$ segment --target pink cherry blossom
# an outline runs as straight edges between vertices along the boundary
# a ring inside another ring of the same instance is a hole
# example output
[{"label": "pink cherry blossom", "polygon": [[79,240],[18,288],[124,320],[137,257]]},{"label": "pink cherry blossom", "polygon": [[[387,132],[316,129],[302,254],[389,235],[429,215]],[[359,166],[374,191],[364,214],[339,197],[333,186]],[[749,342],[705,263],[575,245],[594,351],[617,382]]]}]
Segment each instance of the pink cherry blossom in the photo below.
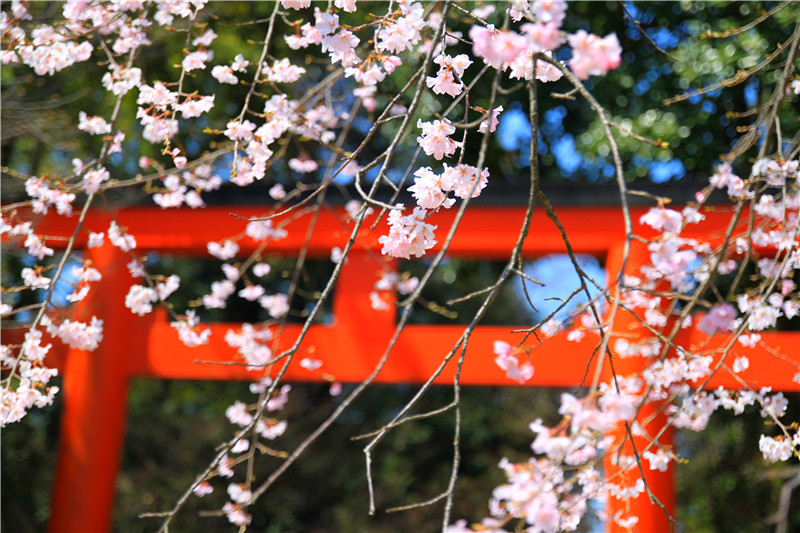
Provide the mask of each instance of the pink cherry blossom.
[{"label": "pink cherry blossom", "polygon": [[239,245],[233,241],[229,240],[225,240],[221,245],[216,242],[209,242],[207,245],[208,252],[219,259],[226,260],[233,258],[239,252]]},{"label": "pink cherry blossom", "polygon": [[449,138],[455,131],[455,127],[446,119],[429,122],[424,122],[420,119],[417,123],[417,127],[422,128],[422,135],[417,137],[417,141],[426,154],[431,155],[438,160],[443,159],[445,155],[452,155],[461,144]]},{"label": "pink cherry blossom", "polygon": [[100,233],[91,232],[88,238],[87,248],[99,247],[103,245],[104,241],[104,235],[102,232]]},{"label": "pink cherry blossom", "polygon": [[181,112],[183,118],[193,118],[198,117],[212,109],[214,105],[215,95],[208,96],[202,96],[185,100],[182,104],[173,104],[173,108],[177,111]]},{"label": "pink cherry blossom", "polygon": [[240,297],[249,301],[254,301],[258,299],[264,295],[265,291],[264,287],[259,285],[249,285],[237,293]]},{"label": "pink cherry blossom", "polygon": [[420,207],[415,207],[411,215],[402,216],[402,204],[398,204],[388,215],[388,222],[390,226],[389,234],[379,237],[379,243],[383,245],[382,254],[389,255],[393,257],[409,259],[412,255],[416,257],[422,257],[428,249],[432,248],[436,243],[434,234],[435,226],[425,222],[427,211]]},{"label": "pink cherry blossom", "polygon": [[501,369],[505,371],[508,377],[513,380],[523,383],[527,381],[533,376],[534,370],[533,366],[528,361],[520,365],[518,358],[511,346],[503,341],[494,341],[494,352],[497,356],[495,362]]},{"label": "pink cherry blossom", "polygon": [[253,273],[255,276],[262,277],[266,275],[270,272],[271,268],[268,263],[256,263],[253,267]]},{"label": "pink cherry blossom", "polygon": [[287,57],[283,59],[274,61],[272,66],[264,66],[263,71],[270,82],[279,83],[292,83],[298,80],[307,71],[303,68],[292,64]]},{"label": "pink cherry blossom", "polygon": [[792,444],[792,442],[782,437],[774,438],[761,435],[759,441],[759,450],[762,452],[764,459],[774,462],[782,461],[787,461],[792,457],[794,450]]},{"label": "pink cherry blossom", "polygon": [[211,484],[206,481],[202,481],[193,488],[193,493],[199,497],[202,497],[213,492],[213,488]]},{"label": "pink cherry blossom", "polygon": [[259,300],[259,304],[270,313],[273,318],[279,318],[287,314],[290,309],[287,294],[276,294],[272,295],[262,296]]},{"label": "pink cherry blossom", "polygon": [[567,2],[563,0],[535,0],[531,6],[532,12],[537,21],[543,23],[551,23],[560,26],[564,19],[567,6]]},{"label": "pink cherry blossom", "polygon": [[[252,518],[250,515],[245,512],[241,506],[234,504],[230,502],[226,502],[223,506],[222,510],[223,512],[231,523],[238,526],[244,526],[250,523]],[[293,5],[306,2],[310,5],[310,0],[281,0],[282,4],[287,5],[285,4]]]},{"label": "pink cherry blossom", "polygon": [[175,321],[170,323],[170,326],[174,328],[178,332],[179,338],[187,347],[194,347],[208,343],[211,333],[210,328],[201,329],[197,327],[199,321],[194,310],[188,311],[184,320]]},{"label": "pink cherry blossom", "polygon": [[444,54],[437,56],[433,61],[441,66],[435,77],[427,77],[426,82],[428,86],[437,94],[447,94],[454,97],[461,93],[463,85],[460,81],[456,81],[455,76],[460,78],[464,76],[465,69],[469,67],[472,62],[464,53],[454,57]]},{"label": "pink cherry blossom", "polygon": [[299,363],[301,367],[309,371],[314,371],[319,369],[322,365],[322,361],[308,358],[303,358]]},{"label": "pink cherry blossom", "polygon": [[103,86],[114,95],[121,95],[125,94],[135,87],[139,87],[141,83],[142,70],[138,68],[123,68],[116,65],[112,65],[111,70],[104,75],[102,79]]},{"label": "pink cherry blossom", "polygon": [[749,368],[749,359],[745,356],[738,356],[734,361],[732,368],[734,372],[739,373],[744,371]]},{"label": "pink cherry blossom", "polygon": [[604,75],[619,66],[621,59],[621,48],[616,34],[610,34],[602,39],[583,30],[579,30],[574,34],[567,36],[568,44],[572,47],[573,56],[569,62],[569,66],[578,78],[585,80],[592,75]]},{"label": "pink cherry blossom", "polygon": [[291,158],[288,163],[289,167],[296,172],[303,173],[310,173],[316,171],[318,168],[318,163],[312,159],[298,158]]},{"label": "pink cherry blossom", "polygon": [[419,169],[414,173],[415,177],[414,184],[407,189],[413,194],[416,199],[419,206],[425,209],[435,209],[441,206],[447,208],[451,207],[455,201],[453,198],[448,199],[443,189],[445,186],[442,182],[442,177],[433,173],[429,167],[424,167]]},{"label": "pink cherry blossom", "polygon": [[495,131],[499,122],[499,115],[503,110],[503,106],[498,106],[491,111],[490,117],[483,121],[479,126],[478,130],[480,133],[491,132]]},{"label": "pink cherry blossom", "polygon": [[281,5],[285,8],[298,10],[307,8],[311,6],[311,0],[281,0]]},{"label": "pink cherry blossom", "polygon": [[227,123],[227,129],[223,132],[228,138],[235,141],[240,140],[250,140],[253,136],[253,130],[255,130],[255,124],[246,119],[241,122],[237,120],[233,120]]},{"label": "pink cherry blossom", "polygon": [[213,58],[213,54],[211,52],[204,50],[198,50],[198,51],[187,54],[182,62],[182,66],[185,71],[188,72],[199,69],[205,69],[205,62],[209,61]]},{"label": "pink cherry blossom", "polygon": [[107,232],[110,241],[115,246],[126,252],[136,248],[136,239],[131,235],[126,233],[117,225],[115,221],[112,221]]},{"label": "pink cherry blossom", "polygon": [[195,46],[202,46],[206,47],[210,46],[213,41],[218,35],[211,29],[209,29],[198,37],[193,40],[192,43]]},{"label": "pink cherry blossom", "polygon": [[152,87],[145,85],[141,86],[139,96],[137,100],[137,104],[142,105],[148,104],[163,108],[177,102],[177,95],[173,93],[165,86],[160,82],[155,82]]},{"label": "pink cherry blossom", "polygon": [[649,225],[658,231],[666,231],[676,233],[680,230],[683,218],[680,212],[661,207],[652,208],[644,215],[640,219],[640,223]]},{"label": "pink cherry blossom", "polygon": [[351,12],[349,13],[355,12],[357,8],[356,5],[356,0],[334,0],[334,5],[339,8],[346,12]]},{"label": "pink cherry blossom", "polygon": [[351,51],[357,46],[360,41],[361,40],[348,30],[342,30],[337,33],[332,35],[327,35],[323,37],[321,43],[323,52],[329,51],[333,53],[337,53],[341,55],[345,54]]},{"label": "pink cherry blossom", "polygon": [[642,456],[649,462],[651,470],[657,470],[663,472],[667,470],[670,460],[669,454],[663,450],[658,450],[654,453],[648,450],[648,451],[643,452]]},{"label": "pink cherry blossom", "polygon": [[89,117],[85,112],[81,111],[79,114],[79,122],[78,129],[82,130],[94,135],[101,134],[107,134],[111,132],[111,125],[105,121],[102,117],[96,116]]},{"label": "pink cherry blossom", "polygon": [[473,52],[495,68],[500,68],[504,65],[512,62],[528,50],[528,39],[512,31],[500,30],[473,25],[468,34],[473,42]]},{"label": "pink cherry blossom", "polygon": [[521,28],[527,37],[529,42],[529,52],[536,53],[555,50],[561,46],[564,42],[564,38],[559,30],[559,26],[554,23],[529,23],[523,24]]},{"label": "pink cherry blossom", "polygon": [[[424,24],[420,16],[420,11],[415,7],[412,10],[407,12],[406,16],[398,18],[394,22],[387,25],[379,30],[378,37],[377,49],[381,51],[397,54],[409,49],[421,39],[420,31]],[[420,6],[420,4],[408,4],[412,6]]]},{"label": "pink cherry blossom", "polygon": [[230,84],[234,85],[238,83],[239,79],[235,76],[234,71],[230,66],[224,65],[217,65],[212,68],[211,73],[214,78],[221,83]]},{"label": "pink cherry blossom", "polygon": [[282,184],[275,184],[269,189],[268,193],[271,198],[277,201],[284,199],[286,196],[286,192]]},{"label": "pink cherry blossom", "polygon": [[477,197],[488,184],[489,171],[486,167],[479,173],[477,168],[470,165],[462,164],[452,167],[445,164],[445,169],[442,176],[443,189],[447,191],[453,190],[454,195],[460,198],[465,199],[469,197]]},{"label": "pink cherry blossom", "polygon": [[152,303],[157,301],[157,295],[154,289],[140,285],[132,285],[126,297],[125,302],[126,307],[130,308],[133,313],[142,316],[152,311]]}]

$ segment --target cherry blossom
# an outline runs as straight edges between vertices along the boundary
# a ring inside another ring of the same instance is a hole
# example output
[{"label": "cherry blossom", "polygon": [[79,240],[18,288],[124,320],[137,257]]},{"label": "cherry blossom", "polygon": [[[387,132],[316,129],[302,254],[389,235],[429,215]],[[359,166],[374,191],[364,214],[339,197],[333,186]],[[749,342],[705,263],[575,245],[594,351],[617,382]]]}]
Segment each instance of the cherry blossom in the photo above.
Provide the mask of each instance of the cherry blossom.
[{"label": "cherry blossom", "polygon": [[198,50],[198,51],[187,54],[182,62],[182,66],[185,71],[188,72],[199,69],[205,69],[205,62],[209,61],[213,58],[213,54],[205,50]]},{"label": "cherry blossom", "polygon": [[574,34],[567,36],[568,44],[572,47],[573,56],[568,65],[579,79],[587,79],[592,75],[604,75],[620,65],[622,49],[615,34],[610,34],[603,38],[590,34],[583,30],[579,30]]},{"label": "cherry blossom", "polygon": [[502,341],[494,341],[494,352],[497,356],[494,361],[500,368],[506,372],[508,378],[522,383],[526,382],[533,376],[534,370],[533,365],[527,362],[520,365],[517,356],[512,348],[509,344]]},{"label": "cherry blossom", "polygon": [[215,100],[215,95],[209,96],[201,96],[197,98],[186,99],[182,104],[173,104],[173,108],[177,111],[181,112],[183,118],[196,118],[207,112],[213,108]]},{"label": "cherry blossom", "polygon": [[447,94],[453,97],[458,96],[462,91],[463,86],[462,82],[456,80],[455,75],[460,79],[464,76],[465,69],[469,67],[472,62],[467,55],[463,54],[453,57],[444,54],[437,56],[433,61],[441,66],[435,77],[426,77],[426,84],[437,94]]},{"label": "cherry blossom", "polygon": [[233,67],[225,65],[217,65],[212,68],[211,73],[214,78],[221,83],[230,84],[234,85],[238,83],[239,79],[235,76]]},{"label": "cherry blossom", "polygon": [[491,110],[490,117],[483,121],[479,126],[478,130],[480,133],[493,132],[495,131],[499,122],[498,118],[500,114],[503,110],[503,106],[499,106]]},{"label": "cherry blossom", "polygon": [[468,33],[473,42],[473,52],[495,68],[500,68],[505,64],[509,64],[528,51],[528,42],[526,38],[512,31],[504,30],[497,30],[492,27],[473,26]]},{"label": "cherry blossom", "polygon": [[211,29],[209,29],[200,36],[194,39],[191,43],[195,46],[202,46],[206,47],[210,46],[213,41],[218,35]]},{"label": "cherry blossom", "polygon": [[298,66],[292,65],[288,58],[285,58],[281,60],[276,60],[271,66],[265,65],[263,71],[270,82],[281,83],[292,83],[298,80],[307,71],[303,68]]},{"label": "cherry blossom", "polygon": [[[250,523],[251,517],[249,514],[245,513],[241,506],[234,504],[230,502],[226,502],[223,507],[222,510],[233,525],[244,526]],[[281,0],[283,4],[294,4],[307,0]],[[306,1],[310,4],[310,0]]]},{"label": "cherry blossom", "polygon": [[82,130],[94,135],[101,134],[107,134],[111,132],[111,125],[106,122],[102,117],[96,116],[89,117],[85,112],[81,111],[79,114],[79,122],[78,129]]},{"label": "cherry blossom", "polygon": [[711,336],[716,331],[730,331],[733,321],[736,317],[736,311],[733,305],[729,304],[716,305],[703,317],[698,325],[700,329]]},{"label": "cherry blossom", "polygon": [[190,310],[186,313],[185,320],[180,320],[169,323],[178,333],[179,339],[188,347],[192,347],[208,343],[211,334],[211,330],[207,328],[201,330],[198,326],[199,320],[194,310]]},{"label": "cherry blossom", "polygon": [[253,266],[253,273],[255,276],[262,277],[266,275],[270,272],[271,268],[268,263],[258,263]]},{"label": "cherry blossom", "polygon": [[419,206],[426,209],[435,209],[441,206],[448,208],[454,204],[455,200],[451,198],[447,198],[444,189],[450,190],[450,187],[442,182],[442,176],[434,174],[429,167],[424,167],[417,170],[414,175],[415,175],[414,185],[410,186],[408,190],[413,193]]},{"label": "cherry blossom", "polygon": [[475,167],[464,164],[457,165],[456,167],[450,167],[445,164],[445,169],[442,176],[442,180],[445,185],[446,190],[452,190],[457,197],[464,199],[479,196],[482,190],[487,186],[488,182],[489,171],[485,167],[481,172]]},{"label": "cherry blossom", "polygon": [[51,279],[40,275],[35,269],[25,267],[21,273],[23,282],[27,286],[33,289],[46,289],[50,287]]},{"label": "cherry blossom", "polygon": [[376,47],[379,51],[389,52],[393,54],[398,54],[413,47],[421,38],[420,32],[425,23],[422,19],[422,4],[416,3],[406,3],[400,7],[404,15],[380,30]]},{"label": "cherry blossom", "polygon": [[257,285],[249,285],[237,293],[242,298],[251,301],[255,301],[264,295],[265,290],[263,286]]},{"label": "cherry blossom", "polygon": [[255,130],[256,125],[248,120],[241,121],[233,120],[227,124],[227,127],[224,133],[228,138],[235,141],[242,140],[250,140],[253,136],[253,130]]},{"label": "cherry blossom", "polygon": [[103,320],[98,320],[97,317],[92,317],[91,322],[88,324],[67,319],[57,326],[48,319],[43,317],[42,323],[46,328],[48,333],[53,336],[61,339],[64,343],[72,348],[88,351],[94,351],[103,339]]},{"label": "cherry blossom", "polygon": [[87,193],[92,194],[96,193],[99,189],[101,184],[109,179],[109,173],[105,168],[101,167],[100,168],[87,171],[83,178],[83,186]]},{"label": "cherry blossom", "polygon": [[239,252],[239,245],[233,241],[229,240],[225,240],[222,244],[215,242],[209,242],[207,245],[208,252],[219,259],[226,260],[233,258]]},{"label": "cherry blossom", "polygon": [[309,371],[314,371],[318,369],[322,366],[322,361],[308,358],[303,358],[299,363],[301,367]]},{"label": "cherry blossom", "polygon": [[563,0],[537,0],[531,3],[531,9],[534,16],[537,21],[543,23],[552,23],[560,27],[565,17],[565,13],[567,8],[567,2]]},{"label": "cherry blossom", "polygon": [[403,205],[398,203],[388,216],[388,222],[390,226],[389,234],[380,237],[379,242],[383,245],[382,252],[393,257],[409,259],[411,256],[420,257],[424,255],[425,251],[433,247],[436,243],[433,232],[437,227],[424,222],[427,214],[426,210],[416,206],[410,215],[402,216]]},{"label": "cherry blossom", "polygon": [[676,233],[680,230],[683,218],[680,212],[673,210],[660,207],[658,208],[652,208],[644,215],[640,219],[640,223],[649,225],[658,231],[664,231]]},{"label": "cherry blossom", "polygon": [[134,67],[128,68],[120,67],[117,65],[112,65],[112,70],[103,75],[102,82],[104,87],[115,95],[122,95],[128,93],[132,88],[141,86],[141,81],[142,73],[141,69]]},{"label": "cherry blossom", "polygon": [[206,481],[203,481],[195,486],[193,489],[194,494],[198,496],[198,497],[202,497],[213,492],[213,488],[211,484]]},{"label": "cherry blossom", "polygon": [[643,452],[642,456],[649,462],[651,470],[657,470],[663,472],[667,470],[670,460],[669,454],[663,450],[658,450],[654,453],[648,450],[648,451]]},{"label": "cherry blossom", "polygon": [[157,301],[157,294],[153,289],[139,285],[132,285],[126,297],[125,302],[126,307],[130,308],[133,313],[142,316],[151,312],[152,310],[152,303]]},{"label": "cherry blossom", "polygon": [[308,173],[313,172],[317,170],[318,166],[317,162],[311,159],[293,158],[288,161],[289,167],[296,172],[303,173]]},{"label": "cherry blossom", "polygon": [[792,445],[791,441],[783,438],[774,438],[763,435],[761,435],[759,441],[759,449],[762,453],[765,459],[772,462],[787,461],[792,455],[796,453]]},{"label": "cherry blossom", "polygon": [[460,142],[454,141],[448,137],[455,132],[455,128],[448,120],[437,120],[430,122],[424,122],[420,119],[417,123],[417,127],[422,130],[422,135],[417,137],[417,141],[426,154],[431,155],[438,160],[442,160],[444,156],[454,154],[457,148],[461,146]]},{"label": "cherry blossom", "polygon": [[258,300],[260,305],[268,311],[273,318],[280,318],[289,312],[288,296],[284,294],[271,295],[261,296]]},{"label": "cherry blossom", "polygon": [[311,0],[281,0],[281,4],[284,8],[291,9],[295,9],[297,10],[307,8],[311,6]]}]

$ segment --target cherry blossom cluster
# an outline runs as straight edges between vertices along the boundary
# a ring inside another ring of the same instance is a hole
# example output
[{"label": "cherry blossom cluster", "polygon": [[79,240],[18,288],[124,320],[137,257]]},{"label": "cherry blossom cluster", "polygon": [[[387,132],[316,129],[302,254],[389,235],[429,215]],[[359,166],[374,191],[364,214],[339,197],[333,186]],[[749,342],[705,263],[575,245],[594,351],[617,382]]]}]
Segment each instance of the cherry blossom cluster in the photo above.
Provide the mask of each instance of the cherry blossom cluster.
[{"label": "cherry blossom cluster", "polygon": [[52,344],[42,345],[42,331],[32,329],[25,333],[25,339],[17,354],[9,347],[5,345],[0,350],[0,362],[4,371],[13,369],[16,373],[18,382],[13,390],[9,387],[0,387],[0,427],[21,420],[31,408],[36,407],[41,408],[51,404],[59,389],[57,386],[48,386],[49,380],[57,375],[57,370],[49,368],[42,362],[48,351],[52,348]]},{"label": "cherry blossom cluster", "polygon": [[125,306],[132,310],[130,311],[139,316],[143,316],[149,313],[153,310],[152,304],[158,302],[165,300],[178,289],[180,282],[179,276],[175,275],[171,275],[156,283],[153,287],[144,286],[136,284],[131,286],[125,300]]},{"label": "cherry blossom cluster", "polygon": [[374,285],[374,290],[370,292],[369,296],[372,308],[377,311],[384,311],[391,310],[392,306],[387,302],[394,298],[394,291],[402,295],[408,295],[414,292],[417,288],[419,284],[419,279],[415,276],[410,276],[407,272],[401,276],[394,272],[384,272]]},{"label": "cherry blossom cluster", "polygon": [[[264,412],[256,421],[257,405],[250,405],[237,401],[226,409],[225,415],[231,423],[241,428],[253,427],[257,434],[267,440],[275,440],[286,432],[287,422],[268,415],[284,408],[289,399],[290,385],[283,385],[274,396],[266,401]],[[232,479],[235,474],[234,467],[251,448],[250,440],[240,437],[221,458],[215,471],[207,478],[196,484],[192,490],[200,498],[215,491],[211,481],[218,477]],[[237,525],[250,524],[251,517],[245,510],[252,497],[249,483],[228,483],[227,490],[230,500],[225,503],[222,510],[230,522]],[[250,385],[250,391],[255,394],[264,394],[272,384],[271,378],[264,378]]]},{"label": "cherry blossom cluster", "polygon": [[[248,301],[257,301],[273,318],[278,319],[286,315],[290,310],[288,297],[285,293],[266,294],[266,288],[261,284],[253,282],[253,278],[263,278],[272,271],[269,262],[259,261],[253,263],[248,276],[243,277],[243,265],[239,263],[223,263],[221,269],[225,278],[211,283],[211,293],[202,296],[202,305],[208,309],[221,309],[227,307],[227,300],[235,293],[241,298]],[[243,235],[256,242],[265,243],[286,238],[287,230],[275,226],[272,220],[254,220],[248,223]],[[222,242],[211,241],[207,245],[209,254],[223,261],[234,259],[241,249],[237,240],[227,239]],[[237,292],[236,285],[240,280],[244,282],[245,287]]]},{"label": "cherry blossom cluster", "polygon": [[428,212],[420,207],[415,207],[411,214],[402,216],[403,205],[398,203],[388,216],[388,222],[390,226],[389,234],[380,237],[379,242],[383,245],[382,253],[398,258],[410,259],[411,256],[418,257],[424,256],[426,252],[436,244],[434,232],[436,226],[425,222]]},{"label": "cherry blossom cluster", "polygon": [[519,363],[519,355],[516,353],[511,345],[503,341],[495,341],[494,344],[495,363],[504,371],[509,379],[516,381],[522,384],[531,379],[534,373],[534,366],[529,362]]},{"label": "cherry blossom cluster", "polygon": [[[579,399],[568,393],[562,394],[560,412],[566,419],[557,429],[549,429],[538,419],[529,426],[536,437],[531,446],[533,452],[539,456],[525,463],[512,463],[504,458],[499,465],[506,475],[507,483],[496,488],[490,503],[491,518],[484,519],[481,526],[491,531],[505,531],[504,526],[516,517],[523,519],[526,525],[536,532],[575,531],[583,516],[589,509],[588,500],[605,498],[612,496],[625,500],[636,496],[644,490],[640,480],[625,484],[618,481],[614,483],[603,483],[601,471],[596,466],[598,459],[612,447],[614,440],[604,434],[621,421],[629,421],[633,419],[640,396],[642,385],[640,380],[633,379],[624,382],[621,392],[603,386],[597,398]],[[451,527],[448,531],[471,531],[462,523]],[[616,517],[615,520],[626,520],[630,517]]]},{"label": "cherry blossom cluster", "polygon": [[[460,164],[455,167],[450,167],[445,163],[442,175],[436,175],[429,166],[418,169],[415,173],[414,184],[408,188],[418,202],[411,215],[400,216],[404,205],[398,204],[388,217],[390,228],[389,235],[381,236],[379,240],[384,246],[382,252],[396,258],[422,257],[425,252],[436,244],[433,232],[437,226],[424,222],[428,215],[428,210],[447,209],[454,205],[455,199],[447,196],[451,192],[458,198],[465,199],[478,196],[488,183],[489,169],[481,169],[465,164]],[[417,140],[425,152],[437,159],[454,153],[459,144],[447,137],[456,130],[445,121],[435,121],[431,123],[417,123],[424,133]]]},{"label": "cherry blossom cluster", "polygon": [[[50,404],[59,387],[48,385],[50,379],[57,375],[57,370],[46,367],[44,359],[53,344],[42,344],[43,330],[31,329],[25,333],[25,340],[17,350],[8,345],[3,345],[0,362],[3,372],[18,380],[14,389],[6,386],[0,388],[2,396],[0,407],[0,426],[19,421],[31,407],[43,407]],[[60,339],[64,344],[72,348],[89,351],[95,350],[103,337],[103,321],[94,316],[86,323],[80,321],[60,318],[51,320],[48,315],[43,315],[40,324],[51,337]],[[14,223],[13,219],[1,218],[0,223],[0,234],[12,241],[22,242],[29,255],[40,260],[55,253],[45,245],[43,239],[34,233],[31,222]],[[68,302],[80,301],[86,296],[92,283],[102,279],[100,272],[88,265],[70,267],[75,290],[65,297]],[[53,278],[44,275],[47,269],[39,266],[23,267],[20,275],[23,286],[17,290],[35,291],[50,290],[53,285]],[[12,305],[0,302],[0,316],[7,320],[18,312]],[[38,185],[38,192],[47,186]]]},{"label": "cherry blossom cluster", "polygon": [[184,319],[169,323],[178,333],[180,339],[186,346],[191,347],[201,345],[207,343],[211,334],[211,330],[207,328],[203,329],[198,328],[199,320],[194,310],[188,310]]},{"label": "cherry blossom cluster", "polygon": [[[721,408],[740,415],[751,405],[780,433],[760,436],[759,448],[768,462],[786,461],[800,454],[800,436],[790,425],[780,422],[789,404],[785,396],[766,387],[733,391],[722,388],[698,391],[696,387],[718,371],[715,353],[684,344],[680,335],[665,345],[675,324],[681,332],[694,327],[708,335],[726,335],[738,341],[725,355],[726,370],[746,382],[750,363],[747,353],[761,341],[760,331],[775,328],[778,317],[796,318],[800,299],[793,277],[798,268],[799,200],[797,162],[762,159],[755,163],[746,181],[734,175],[730,164],[721,164],[709,180],[709,186],[697,195],[698,203],[676,211],[661,205],[651,208],[639,221],[641,227],[657,232],[647,239],[651,263],[641,268],[641,276],[625,276],[620,301],[628,311],[637,312],[645,326],[655,333],[631,343],[626,332],[614,333],[608,324],[598,324],[590,313],[577,311],[578,319],[548,320],[537,328],[547,338],[562,330],[569,340],[578,341],[589,331],[611,337],[609,343],[618,358],[640,357],[649,362],[641,376],[617,376],[613,383],[601,383],[596,396],[580,399],[564,394],[561,405],[562,423],[549,429],[537,421],[530,427],[538,435],[531,446],[538,457],[520,464],[500,463],[510,483],[496,488],[490,508],[493,517],[483,520],[482,527],[498,532],[515,517],[538,531],[574,530],[578,523],[573,518],[589,509],[588,499],[629,499],[645,491],[634,458],[612,455],[628,484],[600,482],[601,476],[594,466],[598,460],[618,447],[604,435],[622,420],[629,424],[633,435],[646,436],[652,444],[639,452],[651,470],[664,471],[677,456],[654,440],[661,427],[642,427],[634,416],[638,405],[660,403],[670,426],[702,432],[714,412]],[[753,211],[759,218],[758,229],[748,234],[733,233],[728,248],[715,247],[711,243],[681,236],[688,225],[703,224],[704,202],[712,188],[727,188],[732,199],[749,200],[759,195]],[[734,302],[720,302],[688,315],[678,306],[669,313],[663,296],[665,287],[688,295],[713,274],[734,277],[744,253],[755,250],[764,257],[754,260],[766,284],[738,293]],[[517,359],[524,349],[499,340],[495,342],[496,363],[512,381],[524,382],[533,375],[533,366]],[[600,515],[601,520],[612,520],[625,529],[636,523],[637,517]],[[449,531],[469,531],[463,522],[457,522]],[[578,467],[578,475],[565,476],[562,469]],[[588,491],[582,480],[592,480]]]},{"label": "cherry blossom cluster", "polygon": [[225,341],[228,345],[237,350],[238,355],[248,363],[250,369],[255,369],[262,368],[270,362],[273,353],[271,348],[266,344],[273,340],[273,331],[269,328],[260,328],[244,322],[239,332],[229,329],[225,336]]},{"label": "cherry blossom cluster", "polygon": [[[512,77],[530,79],[533,75],[533,54],[549,54],[566,42],[571,46],[572,57],[567,64],[578,78],[584,80],[593,75],[601,77],[620,65],[622,48],[616,35],[610,34],[602,38],[582,30],[567,35],[560,30],[567,7],[566,1],[537,1],[530,3],[526,0],[513,3],[512,18],[516,21],[526,19],[530,21],[521,26],[522,34],[509,30],[499,30],[490,25],[486,27],[472,26],[469,35],[473,42],[473,53],[495,68],[512,68]],[[542,81],[555,81],[562,75],[553,67],[538,59],[536,65],[536,77]]]},{"label": "cherry blossom cluster", "polygon": [[[474,54],[493,68],[505,70],[511,66],[511,78],[533,78],[533,54],[544,54],[548,56],[566,40],[559,30],[565,16],[566,2],[548,2],[515,3],[512,10],[515,21],[525,17],[533,21],[522,25],[524,36],[510,30],[498,30],[493,26],[473,25],[469,31]],[[435,175],[428,166],[415,172],[415,183],[410,189],[422,210],[452,207],[454,199],[445,197],[451,191],[460,198],[476,197],[486,185],[488,170],[480,170],[461,163],[454,170],[446,166],[442,176]],[[575,34],[567,36],[573,55],[568,65],[579,78],[586,79],[591,75],[603,75],[619,66],[621,51],[616,35],[611,34],[602,39],[581,30]],[[460,96],[466,87],[463,79],[472,62],[466,54],[451,56],[440,49],[433,62],[439,66],[437,74],[426,78],[426,84],[436,94],[445,94],[452,98]],[[423,132],[417,139],[418,144],[426,154],[440,160],[463,148],[462,143],[450,138],[457,130],[448,119],[426,122],[419,119],[416,126]],[[384,244],[383,253],[396,257],[407,258],[429,249],[433,241],[414,246],[409,252],[409,242],[413,242],[411,219],[401,224],[396,217],[390,221],[390,233],[380,239]],[[555,81],[561,78],[561,71],[546,61],[536,60],[536,77],[542,81]],[[478,127],[479,133],[494,132],[503,106],[491,110]],[[427,217],[427,212],[420,212],[420,216]],[[471,185],[479,178],[478,186]]]}]

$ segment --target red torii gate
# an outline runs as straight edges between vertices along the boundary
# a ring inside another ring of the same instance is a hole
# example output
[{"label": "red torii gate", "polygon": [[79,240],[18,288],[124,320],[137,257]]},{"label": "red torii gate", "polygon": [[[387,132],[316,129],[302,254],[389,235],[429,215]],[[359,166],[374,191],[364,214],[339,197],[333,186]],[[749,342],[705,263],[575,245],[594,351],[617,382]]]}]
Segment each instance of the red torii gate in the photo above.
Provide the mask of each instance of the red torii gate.
[{"label": "red torii gate", "polygon": [[[48,363],[63,373],[63,420],[49,531],[107,531],[110,527],[117,472],[124,435],[129,380],[133,378],[253,380],[262,375],[237,365],[200,364],[196,361],[225,362],[233,360],[233,351],[224,341],[225,332],[235,324],[211,324],[210,343],[190,349],[183,345],[162,311],[138,318],[123,303],[132,280],[125,266],[130,257],[108,244],[100,248],[84,249],[84,254],[104,276],[93,288],[81,311],[104,319],[104,340],[95,352],[54,349]],[[386,270],[377,240],[384,226],[375,231],[365,230],[341,271],[333,301],[335,321],[333,325],[312,325],[302,347],[314,347],[314,358],[324,361],[324,371],[345,382],[359,382],[372,371],[395,328],[394,312],[373,312],[368,296],[381,269]],[[199,211],[128,207],[115,213],[116,220],[137,238],[139,253],[151,251],[190,256],[206,256],[206,242],[221,240],[243,232],[245,222],[230,213],[246,218],[264,216],[264,207],[210,207]],[[429,354],[447,354],[463,331],[463,325],[408,325],[377,379],[379,383],[422,383],[430,377],[441,360]],[[481,259],[506,259],[515,243],[525,212],[519,207],[473,207],[468,210],[447,252],[454,257]],[[575,252],[604,257],[611,280],[621,267],[624,233],[622,214],[618,207],[561,207],[557,211]],[[570,342],[560,333],[532,351],[535,374],[528,386],[569,387],[580,384],[597,339]],[[800,332],[770,332],[761,334],[765,345],[789,357],[782,361],[764,348],[747,349],[752,365],[744,377],[752,388],[771,386],[774,390],[800,391],[792,377],[800,361]],[[509,337],[509,326],[479,326],[471,336],[460,382],[467,385],[512,385],[493,361],[492,341]],[[342,210],[321,210],[308,249],[309,257],[329,257],[331,248],[345,245],[351,229]],[[542,210],[536,210],[522,253],[528,258],[567,251],[560,234]],[[667,516],[644,495],[625,503],[626,510],[639,516],[638,531],[669,531]],[[293,257],[303,247],[310,216],[293,221],[287,238],[269,244],[268,253]],[[685,229],[685,236],[721,239],[731,213],[715,211],[706,213],[707,221]],[[646,471],[648,485],[671,514],[675,508],[672,468],[666,472]],[[725,341],[694,329],[681,332],[681,344],[712,351]],[[36,231],[41,235],[69,237],[73,229],[59,217],[44,217]],[[83,227],[89,231],[106,231],[112,218],[105,212],[89,211]],[[615,328],[629,337],[643,334],[633,317],[619,316]],[[616,359],[616,372],[626,374],[644,369],[642,358]],[[648,260],[643,246],[636,245],[627,263],[627,272],[633,273]],[[725,372],[718,372],[707,387],[741,388],[740,382]],[[293,364],[284,378],[290,381],[316,381],[319,377]],[[444,233],[453,221],[454,212],[435,213],[431,221]],[[280,339],[282,349],[292,344],[300,330],[300,325],[288,325]],[[451,385],[455,371],[452,364],[435,382]],[[258,246],[248,238],[240,241],[242,255],[250,253]],[[76,248],[85,248],[87,232],[80,233]],[[634,207],[631,216],[636,221],[647,209]],[[672,435],[666,434],[660,440],[668,445]],[[617,527],[609,521],[608,532]]]}]

